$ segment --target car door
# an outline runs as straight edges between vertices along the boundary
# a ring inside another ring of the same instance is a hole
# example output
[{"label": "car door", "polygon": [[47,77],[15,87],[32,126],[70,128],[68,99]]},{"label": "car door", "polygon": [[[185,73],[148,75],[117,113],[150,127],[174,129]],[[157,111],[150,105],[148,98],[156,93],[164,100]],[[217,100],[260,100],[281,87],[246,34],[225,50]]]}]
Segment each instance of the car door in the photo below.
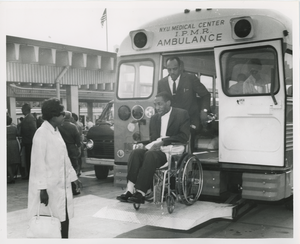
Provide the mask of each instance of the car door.
[{"label": "car door", "polygon": [[[219,92],[219,162],[272,166],[283,166],[284,162],[284,125],[285,121],[284,110],[284,102],[285,96],[282,51],[282,45],[280,40],[216,48],[215,53],[217,76],[217,84]],[[231,87],[237,83],[241,73],[244,80],[239,87],[242,91],[231,92]]]}]

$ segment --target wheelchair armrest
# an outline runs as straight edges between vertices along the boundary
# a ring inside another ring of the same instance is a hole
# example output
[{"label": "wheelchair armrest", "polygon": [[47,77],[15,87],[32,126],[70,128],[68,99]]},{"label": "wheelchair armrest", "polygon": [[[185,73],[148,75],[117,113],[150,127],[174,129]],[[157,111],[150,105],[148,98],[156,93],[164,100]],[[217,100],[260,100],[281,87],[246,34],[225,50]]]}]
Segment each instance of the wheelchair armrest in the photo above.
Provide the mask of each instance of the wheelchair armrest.
[{"label": "wheelchair armrest", "polygon": [[173,142],[169,145],[181,145],[185,146],[189,144],[187,143]]}]

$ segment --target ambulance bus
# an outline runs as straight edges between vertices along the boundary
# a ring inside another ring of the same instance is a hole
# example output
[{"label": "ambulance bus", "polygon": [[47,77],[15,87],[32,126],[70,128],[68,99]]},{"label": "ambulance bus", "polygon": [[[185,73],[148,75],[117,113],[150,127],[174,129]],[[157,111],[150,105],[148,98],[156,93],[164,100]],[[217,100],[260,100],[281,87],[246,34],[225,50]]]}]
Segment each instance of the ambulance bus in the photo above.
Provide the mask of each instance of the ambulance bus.
[{"label": "ambulance bus", "polygon": [[[274,11],[258,9],[195,9],[158,19],[130,32],[120,46],[118,54],[117,80],[114,103],[114,146],[115,150],[114,181],[115,186],[126,187],[127,161],[135,143],[149,140],[149,119],[155,112],[153,104],[159,80],[168,74],[166,68],[166,60],[170,57],[178,56],[184,65],[184,71],[197,76],[211,94],[211,109],[208,115],[207,128],[196,135],[193,152],[200,160],[203,171],[203,186],[201,196],[220,197],[229,193],[241,195],[241,199],[276,201],[283,199],[291,199],[293,194],[293,100],[292,27],[291,20]],[[247,93],[243,90],[238,92],[232,92],[230,88],[239,82],[240,76],[244,82],[248,81],[255,91]],[[251,82],[250,71],[254,59],[259,63],[259,82]]]}]

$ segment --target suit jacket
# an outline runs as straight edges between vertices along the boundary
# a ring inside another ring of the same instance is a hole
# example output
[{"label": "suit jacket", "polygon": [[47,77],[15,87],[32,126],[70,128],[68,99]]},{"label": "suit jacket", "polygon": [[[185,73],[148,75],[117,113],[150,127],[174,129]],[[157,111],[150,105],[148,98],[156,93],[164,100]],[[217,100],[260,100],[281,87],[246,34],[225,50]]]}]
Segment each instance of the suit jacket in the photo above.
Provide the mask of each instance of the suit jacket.
[{"label": "suit jacket", "polygon": [[[163,139],[164,145],[165,146],[169,145],[173,142],[185,143],[189,140],[190,134],[190,121],[189,116],[187,111],[182,109],[176,108],[173,107],[170,115],[167,128],[166,135],[168,138]],[[156,114],[151,117],[150,122],[150,141],[154,141],[160,137],[161,121],[161,116],[158,114]]]},{"label": "suit jacket", "polygon": [[[172,96],[172,107],[179,108],[187,110],[191,119],[191,124],[197,125],[200,121],[199,114],[200,110],[205,109],[210,112],[210,94],[206,88],[199,80],[196,76],[185,73],[182,73],[180,77],[179,82],[176,93],[177,94]],[[168,92],[172,95],[168,81],[168,76],[158,81],[158,88],[157,93],[164,91]],[[200,100],[196,95],[197,93],[200,97]]]},{"label": "suit jacket", "polygon": [[71,122],[67,120],[65,120],[62,125],[59,125],[58,128],[62,137],[65,142],[67,149],[69,157],[75,158],[79,157],[80,151],[79,153],[79,149],[81,146],[81,141],[79,132],[76,125]]},{"label": "suit jacket", "polygon": [[21,131],[22,143],[27,144],[32,144],[33,137],[37,129],[37,126],[35,117],[30,113],[26,115],[21,123],[20,127]]}]

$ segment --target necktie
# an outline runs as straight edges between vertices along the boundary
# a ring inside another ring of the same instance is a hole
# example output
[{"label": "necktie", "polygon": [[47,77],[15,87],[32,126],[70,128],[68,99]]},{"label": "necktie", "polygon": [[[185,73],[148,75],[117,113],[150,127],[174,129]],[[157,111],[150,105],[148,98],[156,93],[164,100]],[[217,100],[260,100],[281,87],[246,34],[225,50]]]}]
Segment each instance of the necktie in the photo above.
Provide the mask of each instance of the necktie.
[{"label": "necktie", "polygon": [[177,82],[173,81],[173,95],[177,94],[176,93],[176,83]]}]

